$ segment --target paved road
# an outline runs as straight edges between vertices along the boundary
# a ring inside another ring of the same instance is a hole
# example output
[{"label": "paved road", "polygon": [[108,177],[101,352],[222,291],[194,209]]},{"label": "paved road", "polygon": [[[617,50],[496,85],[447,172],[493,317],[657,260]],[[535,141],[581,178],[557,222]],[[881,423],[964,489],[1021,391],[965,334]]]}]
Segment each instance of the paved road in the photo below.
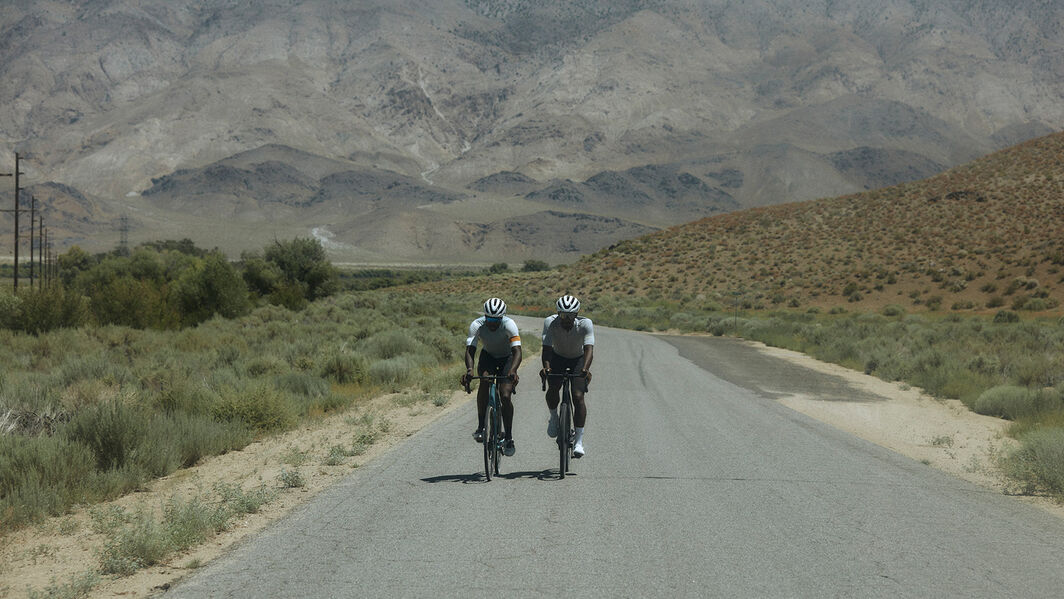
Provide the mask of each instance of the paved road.
[{"label": "paved road", "polygon": [[877,401],[852,391],[842,381],[800,369],[726,339],[673,339],[600,328],[589,406],[586,458],[574,462],[576,474],[558,481],[556,448],[545,434],[546,415],[534,362],[526,362],[517,401],[517,456],[503,460],[504,477],[485,483],[479,474],[481,455],[469,436],[475,426],[474,405],[445,417],[355,473],[284,520],[174,587],[166,597],[479,597],[544,596],[601,597],[1060,597],[1064,588],[1064,524],[1039,510],[951,477],[779,406],[772,397],[791,387],[839,401]]}]

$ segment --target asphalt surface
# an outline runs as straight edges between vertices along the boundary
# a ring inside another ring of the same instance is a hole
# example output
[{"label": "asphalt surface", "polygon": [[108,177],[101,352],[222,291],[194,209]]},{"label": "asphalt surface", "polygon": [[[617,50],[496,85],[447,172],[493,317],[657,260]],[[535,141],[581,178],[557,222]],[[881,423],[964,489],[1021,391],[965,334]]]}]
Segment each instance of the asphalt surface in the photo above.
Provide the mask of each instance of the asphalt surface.
[{"label": "asphalt surface", "polygon": [[[836,378],[802,369],[724,338],[668,338],[599,327],[584,456],[574,462],[575,474],[558,481],[556,445],[545,434],[547,415],[537,375],[538,360],[526,361],[515,402],[517,455],[502,461],[502,477],[484,482],[480,449],[472,440],[476,404],[446,416],[318,496],[286,518],[173,587],[164,597],[461,597],[560,596],[583,597],[1060,597],[1064,592],[1064,524],[1045,512],[947,475],[780,406],[774,398],[792,388],[837,401],[875,401]],[[532,319],[521,319],[522,330],[539,328]]]}]

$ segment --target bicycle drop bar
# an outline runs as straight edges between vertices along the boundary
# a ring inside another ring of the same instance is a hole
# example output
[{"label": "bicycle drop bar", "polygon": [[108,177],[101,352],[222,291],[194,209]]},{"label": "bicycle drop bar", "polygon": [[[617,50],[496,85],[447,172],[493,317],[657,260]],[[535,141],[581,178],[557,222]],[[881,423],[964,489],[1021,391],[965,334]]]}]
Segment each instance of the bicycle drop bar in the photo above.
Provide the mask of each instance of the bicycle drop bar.
[{"label": "bicycle drop bar", "polygon": [[[585,379],[584,375],[581,373],[576,373],[569,371],[562,373],[553,373],[549,372],[544,376],[541,377],[542,385],[542,390],[545,391],[547,387],[547,378],[567,378],[571,380],[574,379]],[[589,384],[585,380],[585,392],[586,392]]]},{"label": "bicycle drop bar", "polygon": [[[467,393],[471,393],[472,389],[470,384],[473,380],[486,381],[486,380],[495,381],[499,379],[503,379],[512,380],[509,375],[496,374],[498,375],[476,376],[470,377],[464,388]],[[516,394],[516,383],[511,390],[511,394]]]}]

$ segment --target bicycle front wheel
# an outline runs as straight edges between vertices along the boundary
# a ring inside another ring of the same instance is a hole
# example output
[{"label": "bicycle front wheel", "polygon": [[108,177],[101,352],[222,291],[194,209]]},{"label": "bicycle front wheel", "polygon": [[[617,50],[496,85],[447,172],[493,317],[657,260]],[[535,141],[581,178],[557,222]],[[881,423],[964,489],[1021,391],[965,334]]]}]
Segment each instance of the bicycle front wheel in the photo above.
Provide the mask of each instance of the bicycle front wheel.
[{"label": "bicycle front wheel", "polygon": [[559,409],[559,430],[558,434],[559,456],[559,466],[560,478],[564,478],[569,469],[571,452],[571,425],[572,421],[571,406],[570,400],[567,398],[561,402]]},{"label": "bicycle front wheel", "polygon": [[496,419],[494,406],[490,402],[485,411],[484,429],[483,450],[484,467],[486,480],[491,481],[493,473],[497,473],[497,457],[496,450],[497,448],[495,424]]}]

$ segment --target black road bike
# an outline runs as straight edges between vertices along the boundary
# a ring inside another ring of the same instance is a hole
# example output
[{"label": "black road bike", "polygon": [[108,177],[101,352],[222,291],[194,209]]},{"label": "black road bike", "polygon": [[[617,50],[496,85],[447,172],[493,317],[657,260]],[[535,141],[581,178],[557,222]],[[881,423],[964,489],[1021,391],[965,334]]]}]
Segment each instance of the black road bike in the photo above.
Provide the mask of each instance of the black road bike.
[{"label": "black road bike", "polygon": [[564,373],[548,373],[542,380],[542,387],[545,392],[547,385],[547,378],[562,378],[561,396],[558,408],[559,414],[559,426],[557,440],[559,451],[559,477],[563,479],[570,470],[570,466],[573,455],[573,447],[575,439],[575,430],[573,424],[573,405],[571,391],[571,383],[573,379],[577,379],[585,385],[585,393],[587,388],[585,380],[582,374],[568,370]]},{"label": "black road bike", "polygon": [[[499,380],[509,378],[504,373],[486,376],[474,376],[469,380],[490,381],[488,401],[485,411],[484,425],[483,452],[485,475],[486,480],[490,481],[493,476],[498,476],[500,472],[499,465],[504,453],[505,439],[503,435],[503,421],[501,411],[501,401],[498,390]],[[473,390],[467,382],[465,389],[468,394]],[[516,387],[510,393],[516,394]]]}]

